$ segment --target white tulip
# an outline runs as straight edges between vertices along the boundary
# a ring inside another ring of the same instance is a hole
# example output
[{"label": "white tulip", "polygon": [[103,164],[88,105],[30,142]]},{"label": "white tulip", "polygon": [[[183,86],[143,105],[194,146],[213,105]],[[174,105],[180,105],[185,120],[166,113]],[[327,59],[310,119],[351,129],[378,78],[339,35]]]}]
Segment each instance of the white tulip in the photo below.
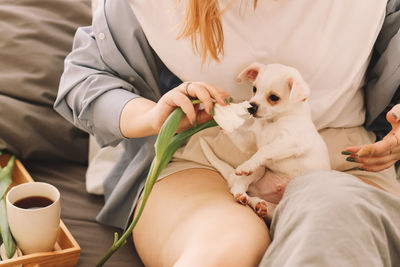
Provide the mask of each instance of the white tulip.
[{"label": "white tulip", "polygon": [[228,132],[231,132],[243,125],[244,122],[251,117],[251,116],[247,109],[251,107],[248,101],[244,101],[239,103],[231,103],[225,106],[220,105],[215,103],[214,112],[215,110],[214,119],[221,128]]}]

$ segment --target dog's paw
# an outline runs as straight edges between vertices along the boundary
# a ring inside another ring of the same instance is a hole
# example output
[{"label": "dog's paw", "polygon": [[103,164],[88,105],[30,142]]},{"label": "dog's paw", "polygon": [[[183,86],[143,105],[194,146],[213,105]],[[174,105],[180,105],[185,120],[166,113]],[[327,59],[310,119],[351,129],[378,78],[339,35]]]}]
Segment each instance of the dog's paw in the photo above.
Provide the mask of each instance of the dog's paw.
[{"label": "dog's paw", "polygon": [[248,175],[246,176],[253,174],[253,173],[256,168],[255,168],[250,164],[246,162],[237,167],[235,171],[235,174],[240,176],[243,175]]},{"label": "dog's paw", "polygon": [[267,210],[267,205],[266,201],[262,201],[258,202],[255,206],[255,211],[260,217],[265,218],[267,216],[268,208]]},{"label": "dog's paw", "polygon": [[235,198],[238,203],[245,205],[247,205],[249,201],[249,199],[247,195],[248,194],[243,193],[239,193],[235,195]]},{"label": "dog's paw", "polygon": [[248,176],[252,174],[254,172],[250,171],[240,170],[236,169],[235,174],[239,176],[245,175]]}]

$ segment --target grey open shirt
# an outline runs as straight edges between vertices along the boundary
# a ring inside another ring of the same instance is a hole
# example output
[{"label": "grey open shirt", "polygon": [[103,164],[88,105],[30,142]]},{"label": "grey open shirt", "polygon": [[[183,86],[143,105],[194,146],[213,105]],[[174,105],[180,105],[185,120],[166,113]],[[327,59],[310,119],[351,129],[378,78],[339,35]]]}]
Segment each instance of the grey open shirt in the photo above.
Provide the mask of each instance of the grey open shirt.
[{"label": "grey open shirt", "polygon": [[[136,18],[126,0],[102,1],[94,16],[92,26],[79,28],[75,37],[72,52],[66,57],[64,73],[61,78],[58,95],[54,107],[62,116],[78,127],[93,135],[101,146],[114,145],[122,142],[124,149],[123,154],[105,180],[105,205],[96,218],[100,222],[122,228],[127,225],[144,184],[148,168],[153,158],[155,135],[145,138],[129,139],[122,137],[119,126],[120,114],[125,104],[133,98],[143,97],[156,101],[160,98],[160,73],[163,65],[148,43]],[[373,129],[376,119],[389,104],[400,84],[400,11],[400,0],[388,0],[387,15],[382,29],[375,46],[375,54],[367,75],[367,82],[365,89],[367,112],[366,126]]]}]

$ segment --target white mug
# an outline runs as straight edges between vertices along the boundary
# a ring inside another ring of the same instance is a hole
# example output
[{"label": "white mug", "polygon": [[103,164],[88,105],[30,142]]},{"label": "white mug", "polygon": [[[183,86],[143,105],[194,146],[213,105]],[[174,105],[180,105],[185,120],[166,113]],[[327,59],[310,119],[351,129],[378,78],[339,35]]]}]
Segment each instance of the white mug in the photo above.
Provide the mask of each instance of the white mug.
[{"label": "white mug", "polygon": [[[47,252],[53,250],[56,240],[60,223],[60,194],[57,188],[47,183],[37,182],[31,182],[29,183],[25,183],[12,187],[8,193],[6,199],[7,213],[10,229],[16,241],[17,245],[25,255],[37,252]],[[29,198],[30,197],[44,197],[51,200],[51,204],[45,207],[27,208],[22,208],[15,205],[23,199]]]}]

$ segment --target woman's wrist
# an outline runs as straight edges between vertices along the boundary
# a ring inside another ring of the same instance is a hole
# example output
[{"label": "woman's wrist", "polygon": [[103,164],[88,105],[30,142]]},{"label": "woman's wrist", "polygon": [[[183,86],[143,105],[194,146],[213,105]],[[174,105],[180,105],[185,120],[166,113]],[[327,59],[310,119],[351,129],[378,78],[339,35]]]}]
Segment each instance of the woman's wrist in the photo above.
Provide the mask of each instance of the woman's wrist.
[{"label": "woman's wrist", "polygon": [[139,98],[135,98],[128,102],[124,107],[121,113],[120,120],[120,128],[122,135],[126,138],[138,138],[153,135],[158,133],[157,129],[154,128],[154,110],[156,103],[150,100],[141,97]]}]

